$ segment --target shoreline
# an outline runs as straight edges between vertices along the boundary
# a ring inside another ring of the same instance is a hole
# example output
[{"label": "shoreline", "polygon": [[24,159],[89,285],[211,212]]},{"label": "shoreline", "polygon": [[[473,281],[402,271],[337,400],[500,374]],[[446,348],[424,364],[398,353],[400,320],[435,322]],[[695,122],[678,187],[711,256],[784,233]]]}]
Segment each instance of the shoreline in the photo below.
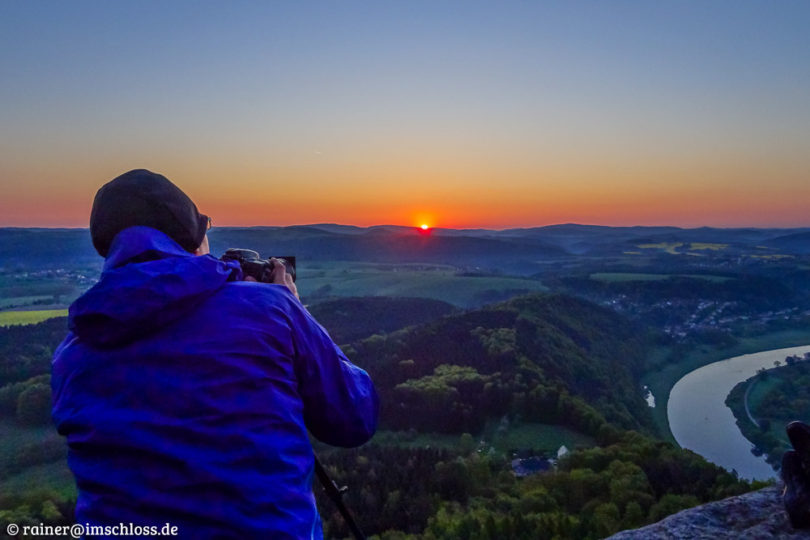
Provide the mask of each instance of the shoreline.
[{"label": "shoreline", "polygon": [[754,456],[749,450],[754,446],[742,434],[731,411],[725,404],[726,397],[735,386],[755,375],[759,368],[773,369],[774,360],[783,361],[786,356],[810,351],[810,344],[745,354],[717,361],[691,371],[678,380],[672,388],[667,403],[667,417],[671,432],[680,447],[694,451],[708,460],[729,470],[736,470],[741,478],[764,480],[777,478],[777,474],[763,458]]}]

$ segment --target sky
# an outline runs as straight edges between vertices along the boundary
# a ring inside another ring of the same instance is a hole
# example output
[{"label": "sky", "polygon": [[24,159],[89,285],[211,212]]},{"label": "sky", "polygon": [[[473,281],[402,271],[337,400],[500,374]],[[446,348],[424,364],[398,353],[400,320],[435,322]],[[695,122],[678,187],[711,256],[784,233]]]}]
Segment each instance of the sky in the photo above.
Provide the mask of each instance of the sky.
[{"label": "sky", "polygon": [[146,168],[171,178],[219,225],[285,225],[329,222],[364,226],[382,224],[502,228],[557,224],[795,227],[810,225],[810,1],[663,1],[455,2],[115,1],[0,1],[0,226],[87,227],[94,193],[102,184],[133,168]]}]

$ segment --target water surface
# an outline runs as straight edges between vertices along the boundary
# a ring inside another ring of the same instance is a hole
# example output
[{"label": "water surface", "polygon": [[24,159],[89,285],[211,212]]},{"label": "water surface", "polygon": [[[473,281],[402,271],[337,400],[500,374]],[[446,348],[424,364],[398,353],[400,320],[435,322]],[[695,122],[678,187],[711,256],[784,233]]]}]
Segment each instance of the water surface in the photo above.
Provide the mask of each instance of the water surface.
[{"label": "water surface", "polygon": [[810,350],[810,345],[761,352],[735,357],[710,364],[688,373],[675,384],[670,393],[667,410],[671,432],[680,446],[694,451],[708,460],[729,470],[736,470],[741,478],[762,480],[778,477],[777,473],[765,462],[764,458],[754,456],[751,452],[752,444],[741,434],[731,411],[725,404],[725,399],[736,384],[754,376],[759,368],[772,369],[776,360],[784,364],[785,357],[791,355],[802,355]]}]

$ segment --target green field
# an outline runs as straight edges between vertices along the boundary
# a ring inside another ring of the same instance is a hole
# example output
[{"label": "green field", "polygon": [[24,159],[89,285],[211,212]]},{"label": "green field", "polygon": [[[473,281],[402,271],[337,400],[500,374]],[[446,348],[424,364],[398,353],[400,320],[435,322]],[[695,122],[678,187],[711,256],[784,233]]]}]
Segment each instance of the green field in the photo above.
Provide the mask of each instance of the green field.
[{"label": "green field", "polygon": [[639,273],[606,273],[593,273],[588,277],[592,280],[610,283],[615,282],[648,281],[661,281],[676,277],[680,278],[701,279],[713,282],[725,282],[732,278],[721,276],[693,274],[661,274]]},{"label": "green field", "polygon": [[53,301],[53,295],[31,295],[29,296],[20,296],[5,298],[0,298],[0,309],[6,309],[12,307],[18,307],[31,306],[38,302],[41,304],[47,302],[49,303]]},{"label": "green field", "polygon": [[460,443],[460,436],[450,434],[432,433],[392,431],[386,430],[378,430],[374,436],[370,443],[386,446],[396,446],[406,448],[422,448],[429,447],[434,448],[457,449]]},{"label": "green field", "polygon": [[804,345],[810,343],[810,329],[806,330],[786,330],[753,337],[741,338],[735,346],[725,349],[716,349],[706,346],[698,347],[675,361],[666,362],[670,352],[665,349],[659,349],[654,352],[648,364],[652,366],[662,366],[650,370],[642,378],[641,382],[649,387],[656,400],[656,407],[651,410],[660,437],[675,443],[669,427],[667,416],[667,407],[669,394],[672,388],[679,379],[691,371],[710,363],[745,354],[788,347]]},{"label": "green field", "polygon": [[754,418],[759,419],[757,411],[767,393],[775,387],[779,382],[779,377],[772,374],[767,378],[761,381],[758,377],[751,380],[751,388],[748,397],[748,406]]},{"label": "green field", "polygon": [[[768,376],[764,379],[758,376],[754,376],[736,386],[726,399],[727,405],[731,410],[743,436],[770,456],[775,452],[779,455],[790,447],[790,443],[786,434],[785,427],[793,418],[782,418],[764,417],[758,410],[766,394],[772,390],[782,382],[782,377],[777,374],[781,371],[777,369],[768,372]],[[767,432],[763,432],[759,423],[763,420],[767,420],[770,424]],[[747,413],[745,407],[746,394],[750,411],[756,422],[752,422]],[[776,446],[772,445],[775,440]]]},{"label": "green field", "polygon": [[651,249],[662,250],[670,254],[678,254],[677,249],[685,245],[681,242],[663,242],[652,244],[654,243],[641,244],[637,245],[638,248],[643,249]]},{"label": "green field", "polygon": [[690,250],[697,250],[720,251],[726,249],[728,246],[728,244],[711,243],[696,243],[694,242],[690,244]]},{"label": "green field", "polygon": [[66,278],[53,277],[49,278],[26,276],[18,276],[0,275],[0,298],[7,300],[15,301],[32,297],[45,297],[54,301],[58,299],[73,298],[80,292],[81,288],[76,282]]},{"label": "green field", "polygon": [[532,292],[548,291],[546,287],[536,280],[511,277],[461,275],[456,268],[443,266],[359,264],[343,263],[324,263],[306,269],[302,268],[297,281],[301,295],[310,299],[314,297],[348,297],[371,296],[408,297],[430,298],[444,301],[460,307],[473,307],[504,299],[510,296]]},{"label": "green field", "polygon": [[[497,452],[506,454],[512,450],[525,450],[532,449],[541,451],[550,455],[555,454],[560,447],[564,445],[570,450],[576,448],[591,447],[596,444],[593,438],[559,425],[520,422],[503,425],[499,421],[491,420],[486,425],[482,433],[473,437],[475,445],[494,448]],[[371,442],[382,445],[393,445],[401,447],[426,447],[452,449],[459,449],[461,444],[461,436],[452,434],[384,431],[378,431]]]},{"label": "green field", "polygon": [[590,437],[563,426],[537,423],[514,423],[503,429],[495,422],[490,422],[485,429],[483,439],[492,445],[497,451],[506,453],[514,449],[535,449],[550,454],[556,455],[557,450],[564,445],[570,450],[577,448],[590,447],[597,443]]},{"label": "green field", "polygon": [[4,326],[21,325],[35,324],[51,318],[67,316],[68,309],[52,309],[50,310],[37,310],[15,311],[6,311],[0,312],[0,327]]},{"label": "green field", "polygon": [[[748,398],[748,407],[753,417],[758,421],[762,420],[762,416],[759,412],[759,408],[768,393],[782,382],[780,375],[778,370],[769,371],[769,375],[765,380],[761,380],[758,376],[751,381],[751,389]],[[769,430],[770,434],[778,440],[782,441],[787,448],[791,446],[786,434],[785,425],[796,418],[784,418],[779,421],[773,418]],[[747,420],[747,413],[745,417]]]}]

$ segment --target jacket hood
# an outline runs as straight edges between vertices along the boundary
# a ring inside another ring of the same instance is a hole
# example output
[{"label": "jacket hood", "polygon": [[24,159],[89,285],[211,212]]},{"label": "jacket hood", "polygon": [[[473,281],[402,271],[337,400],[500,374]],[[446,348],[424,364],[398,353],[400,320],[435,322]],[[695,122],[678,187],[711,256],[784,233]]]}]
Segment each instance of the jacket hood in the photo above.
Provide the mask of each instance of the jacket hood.
[{"label": "jacket hood", "polygon": [[69,328],[83,341],[96,347],[112,347],[125,344],[164,327],[193,310],[203,301],[215,293],[229,281],[241,279],[242,273],[238,263],[221,261],[210,255],[194,256],[165,234],[150,227],[136,226],[121,231],[115,238],[111,246],[99,281],[71,305],[69,311]]}]

